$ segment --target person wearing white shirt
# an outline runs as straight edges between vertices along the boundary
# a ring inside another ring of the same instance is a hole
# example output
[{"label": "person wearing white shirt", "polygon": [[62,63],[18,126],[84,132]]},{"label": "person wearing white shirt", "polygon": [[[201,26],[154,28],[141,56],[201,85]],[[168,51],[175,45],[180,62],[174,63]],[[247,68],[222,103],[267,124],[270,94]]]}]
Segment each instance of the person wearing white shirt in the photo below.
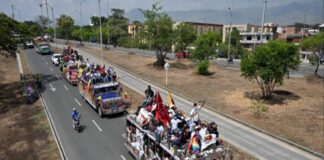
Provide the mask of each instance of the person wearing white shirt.
[{"label": "person wearing white shirt", "polygon": [[173,131],[177,129],[178,129],[178,124],[182,121],[180,120],[179,120],[175,115],[171,121],[171,131]]}]

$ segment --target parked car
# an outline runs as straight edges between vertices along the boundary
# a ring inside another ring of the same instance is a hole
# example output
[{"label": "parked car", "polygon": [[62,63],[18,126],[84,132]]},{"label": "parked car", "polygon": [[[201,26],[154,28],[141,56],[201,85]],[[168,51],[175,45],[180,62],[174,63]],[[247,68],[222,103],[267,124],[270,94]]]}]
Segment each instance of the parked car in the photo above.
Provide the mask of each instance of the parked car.
[{"label": "parked car", "polygon": [[63,56],[60,54],[55,53],[57,54],[53,54],[51,58],[52,62],[55,66],[58,66],[59,64],[59,59]]},{"label": "parked car", "polygon": [[190,57],[190,53],[185,51],[179,51],[181,52],[177,52],[176,55],[177,58],[189,58]]}]

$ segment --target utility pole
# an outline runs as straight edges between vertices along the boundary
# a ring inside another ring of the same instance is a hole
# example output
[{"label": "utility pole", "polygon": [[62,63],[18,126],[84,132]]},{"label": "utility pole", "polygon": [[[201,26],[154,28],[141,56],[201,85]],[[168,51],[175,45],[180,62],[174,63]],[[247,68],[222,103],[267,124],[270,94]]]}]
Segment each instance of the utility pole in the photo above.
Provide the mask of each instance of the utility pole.
[{"label": "utility pole", "polygon": [[54,40],[55,44],[56,49],[57,48],[57,44],[56,39],[57,41],[56,27],[55,19],[54,15],[54,11],[53,7],[50,6],[52,13],[53,24],[54,23],[53,25],[54,33],[55,42]]},{"label": "utility pole", "polygon": [[109,32],[109,22],[110,24],[109,15],[109,0],[107,0],[107,44],[108,50],[110,48],[109,45],[109,35],[110,37]]},{"label": "utility pole", "polygon": [[13,0],[12,1],[11,7],[12,11],[12,19],[15,19],[14,14],[14,7]]},{"label": "utility pole", "polygon": [[304,13],[304,22],[302,35],[300,45],[300,59],[302,56],[302,43],[304,39],[304,35],[306,30],[306,16]]},{"label": "utility pole", "polygon": [[231,7],[228,7],[230,14],[230,26],[229,37],[228,42],[229,40],[228,45],[228,49],[227,60],[227,64],[229,64],[230,60],[230,54],[231,40],[232,26],[232,16]]},{"label": "utility pole", "polygon": [[39,5],[41,10],[41,14],[43,17],[43,12],[42,8],[43,4],[41,3]]},{"label": "utility pole", "polygon": [[82,10],[81,6],[82,4],[82,0],[80,2],[80,23],[81,23],[80,27],[81,31],[81,35],[80,40],[81,38],[80,42],[80,45],[82,45],[83,37],[83,27],[82,14]]},{"label": "utility pole", "polygon": [[49,20],[48,5],[48,4],[47,0],[45,0],[46,9],[47,15],[47,19]]},{"label": "utility pole", "polygon": [[267,0],[264,0],[263,14],[262,19],[261,31],[260,40],[260,44],[262,44],[263,38],[264,24],[265,16],[266,8]]},{"label": "utility pole", "polygon": [[99,16],[100,30],[100,49],[101,61],[103,65],[103,61],[102,48],[102,29],[101,14],[101,6],[100,8],[101,2],[100,4],[101,0],[98,0],[99,4]]}]

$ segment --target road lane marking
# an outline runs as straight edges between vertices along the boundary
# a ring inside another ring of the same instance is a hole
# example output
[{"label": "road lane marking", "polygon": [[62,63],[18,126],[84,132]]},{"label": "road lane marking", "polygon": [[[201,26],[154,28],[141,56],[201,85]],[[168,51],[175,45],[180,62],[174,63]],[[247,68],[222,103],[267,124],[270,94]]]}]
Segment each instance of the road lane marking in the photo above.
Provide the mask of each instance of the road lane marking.
[{"label": "road lane marking", "polygon": [[59,75],[56,75],[57,79],[58,81],[59,79]]},{"label": "road lane marking", "polygon": [[102,130],[97,123],[93,120],[92,121],[98,129],[101,133],[102,131]]},{"label": "road lane marking", "polygon": [[50,69],[53,73],[53,68],[50,67]]},{"label": "road lane marking", "polygon": [[49,65],[48,62],[45,62],[46,65]]},{"label": "road lane marking", "polygon": [[42,57],[42,60],[44,60],[44,57]]},{"label": "road lane marking", "polygon": [[51,89],[54,93],[56,89],[56,87],[55,89],[51,83],[50,84]]},{"label": "road lane marking", "polygon": [[65,84],[64,87],[67,91],[68,89],[68,88]]},{"label": "road lane marking", "polygon": [[75,97],[74,99],[79,106],[81,106],[81,104]]},{"label": "road lane marking", "polygon": [[127,160],[126,159],[122,154],[121,157],[123,160]]}]

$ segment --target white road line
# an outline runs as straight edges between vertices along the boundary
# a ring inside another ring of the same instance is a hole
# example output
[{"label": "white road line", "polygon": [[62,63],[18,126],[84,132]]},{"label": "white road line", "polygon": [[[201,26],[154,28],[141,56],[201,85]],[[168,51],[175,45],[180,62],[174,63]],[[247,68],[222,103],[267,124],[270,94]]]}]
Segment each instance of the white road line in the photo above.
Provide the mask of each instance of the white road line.
[{"label": "white road line", "polygon": [[42,60],[44,60],[44,57],[42,57]]},{"label": "white road line", "polygon": [[75,97],[74,99],[79,106],[81,106],[81,104]]},{"label": "white road line", "polygon": [[61,78],[59,76],[59,75],[56,75],[57,79]]},{"label": "white road line", "polygon": [[126,159],[122,154],[121,157],[123,160],[127,160]]},{"label": "white road line", "polygon": [[64,87],[67,91],[68,89],[68,88],[65,84]]},{"label": "white road line", "polygon": [[97,123],[93,120],[92,121],[98,129],[101,133],[102,131],[102,130]]},{"label": "white road line", "polygon": [[51,89],[54,93],[56,89],[56,87],[55,89],[51,83],[50,84]]},{"label": "white road line", "polygon": [[53,73],[53,68],[50,67],[50,69]]},{"label": "white road line", "polygon": [[48,62],[45,62],[46,65],[49,65]]}]

